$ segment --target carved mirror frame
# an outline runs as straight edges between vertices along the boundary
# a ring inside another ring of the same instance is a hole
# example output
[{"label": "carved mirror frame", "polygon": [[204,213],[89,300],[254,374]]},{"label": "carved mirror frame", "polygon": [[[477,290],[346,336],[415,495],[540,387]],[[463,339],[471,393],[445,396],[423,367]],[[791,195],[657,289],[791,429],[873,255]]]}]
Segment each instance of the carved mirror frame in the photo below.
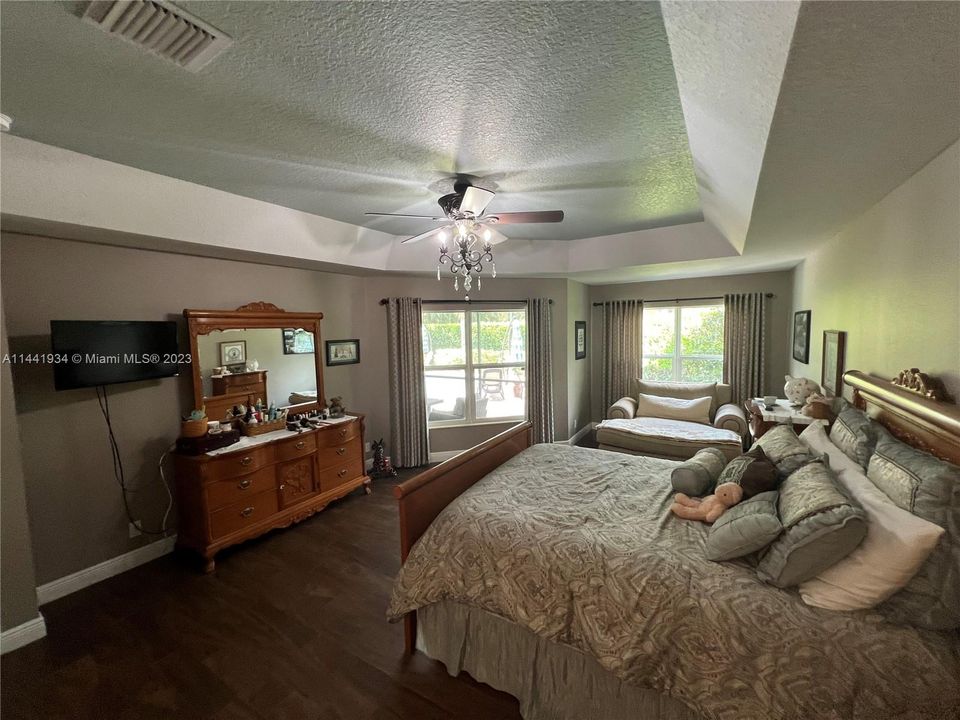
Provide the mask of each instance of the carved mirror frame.
[{"label": "carved mirror frame", "polygon": [[322,313],[287,312],[270,303],[254,302],[231,311],[223,310],[186,309],[182,312],[187,320],[191,351],[194,399],[194,409],[204,406],[203,386],[198,348],[198,336],[212,332],[234,329],[280,329],[299,326],[314,333],[314,354],[318,401],[287,406],[302,412],[326,407],[321,354],[319,350],[322,346],[320,325],[323,317]]}]

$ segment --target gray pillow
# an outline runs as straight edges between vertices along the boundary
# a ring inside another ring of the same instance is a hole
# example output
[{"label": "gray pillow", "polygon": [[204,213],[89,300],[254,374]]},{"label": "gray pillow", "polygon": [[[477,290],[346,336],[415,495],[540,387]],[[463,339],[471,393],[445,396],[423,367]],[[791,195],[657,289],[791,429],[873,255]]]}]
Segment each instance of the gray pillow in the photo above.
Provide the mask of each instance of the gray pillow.
[{"label": "gray pillow", "polygon": [[724,561],[748,555],[767,546],[780,535],[782,528],[777,512],[778,491],[770,491],[761,493],[738,504],[727,510],[712,526],[706,542],[706,557],[713,561]]},{"label": "gray pillow", "polygon": [[944,630],[960,627],[960,468],[900,442],[878,425],[876,431],[878,438],[875,451],[868,464],[867,477],[897,505],[924,519],[943,527],[946,531],[929,557],[906,586],[878,607],[879,611],[892,620],[933,629]]},{"label": "gray pillow", "polygon": [[761,579],[778,587],[791,587],[814,577],[851,553],[863,539],[867,530],[866,514],[861,507],[842,490],[830,471],[821,461],[806,464],[786,479],[780,487],[778,511],[784,532],[768,547],[758,566],[758,575]]},{"label": "gray pillow", "polygon": [[674,491],[697,497],[701,497],[710,493],[715,485],[727,462],[726,456],[717,448],[706,448],[698,451],[694,456],[675,467],[671,474],[671,483]]},{"label": "gray pillow", "polygon": [[781,480],[788,477],[801,467],[818,459],[805,443],[801,441],[793,429],[792,425],[782,424],[772,428],[762,435],[755,443],[774,464]]},{"label": "gray pillow", "polygon": [[845,453],[850,459],[866,468],[876,440],[874,424],[864,413],[848,403],[844,402],[834,422],[829,435],[831,441]]}]

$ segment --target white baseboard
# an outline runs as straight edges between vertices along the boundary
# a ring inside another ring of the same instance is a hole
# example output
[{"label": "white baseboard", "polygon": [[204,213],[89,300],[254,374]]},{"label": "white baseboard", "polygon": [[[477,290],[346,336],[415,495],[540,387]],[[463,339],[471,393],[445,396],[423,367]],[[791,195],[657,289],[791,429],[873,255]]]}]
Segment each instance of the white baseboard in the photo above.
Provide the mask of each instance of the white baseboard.
[{"label": "white baseboard", "polygon": [[37,587],[38,603],[42,605],[60,598],[172,552],[176,541],[176,535],[162,539],[80,571]]},{"label": "white baseboard", "polygon": [[42,638],[46,636],[46,627],[43,615],[38,613],[37,617],[25,623],[2,632],[0,636],[0,654],[5,654]]},{"label": "white baseboard", "polygon": [[442,462],[464,452],[463,450],[456,450],[452,451],[431,452],[429,455],[429,462],[431,463]]}]

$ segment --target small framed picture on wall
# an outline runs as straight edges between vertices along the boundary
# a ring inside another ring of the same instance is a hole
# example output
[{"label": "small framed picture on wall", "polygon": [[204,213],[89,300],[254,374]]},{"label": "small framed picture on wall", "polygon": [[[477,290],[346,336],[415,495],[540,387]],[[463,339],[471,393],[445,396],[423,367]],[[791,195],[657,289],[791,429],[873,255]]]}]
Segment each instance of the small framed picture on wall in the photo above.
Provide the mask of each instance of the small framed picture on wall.
[{"label": "small framed picture on wall", "polygon": [[575,360],[586,359],[586,347],[587,343],[586,334],[586,321],[575,321]]},{"label": "small framed picture on wall", "polygon": [[326,352],[326,366],[333,366],[351,364],[356,364],[360,362],[359,339],[346,339],[344,340],[330,340],[325,342]]},{"label": "small framed picture on wall", "polygon": [[823,345],[821,386],[826,394],[836,396],[840,393],[842,386],[842,377],[844,370],[845,340],[845,331],[828,330],[823,332]]},{"label": "small framed picture on wall", "polygon": [[805,364],[809,362],[810,331],[811,327],[811,310],[795,312],[794,316],[793,337],[793,349],[792,354],[794,360]]}]

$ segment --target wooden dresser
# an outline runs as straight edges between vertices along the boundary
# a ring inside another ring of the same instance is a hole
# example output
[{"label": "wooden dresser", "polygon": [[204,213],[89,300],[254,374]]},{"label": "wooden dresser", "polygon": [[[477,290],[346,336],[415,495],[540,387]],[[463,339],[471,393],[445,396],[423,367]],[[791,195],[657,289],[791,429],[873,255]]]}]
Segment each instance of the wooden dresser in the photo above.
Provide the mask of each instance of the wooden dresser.
[{"label": "wooden dresser", "polygon": [[[174,454],[179,525],[177,548],[193,551],[204,559],[207,572],[214,569],[214,557],[221,549],[306,519],[336,500],[361,487],[370,492],[364,465],[364,417],[356,414],[299,432],[280,430],[242,439],[237,444],[199,456]],[[200,351],[199,337],[222,331],[257,332],[260,347],[282,348],[284,332],[293,327],[313,334],[315,348],[322,348],[320,312],[288,312],[261,300],[233,310],[184,310],[190,337],[194,398],[192,408],[205,407],[210,420],[221,420],[233,405],[255,403],[258,398],[267,404],[266,369],[213,378],[213,395],[204,396],[202,372],[222,364],[216,346],[205,342],[205,352]],[[326,409],[321,355],[315,351],[274,358],[269,369],[271,379],[311,390],[310,379],[315,379],[316,397],[297,404],[292,414]],[[273,402],[282,408],[287,398],[273,398]],[[305,370],[313,369],[312,378],[304,378]]]},{"label": "wooden dresser", "polygon": [[200,456],[175,456],[179,525],[177,548],[197,552],[205,561],[205,571],[214,569],[214,556],[221,549],[302,520],[321,510],[332,501],[362,486],[369,493],[370,480],[364,470],[364,418],[357,416],[338,423],[296,433],[283,430],[243,440],[237,449],[230,448]]},{"label": "wooden dresser", "polygon": [[215,377],[211,377],[212,389],[212,395],[203,399],[208,418],[215,420],[221,420],[236,405],[254,405],[259,398],[265,406],[269,405],[267,393],[267,370],[259,370]]}]

